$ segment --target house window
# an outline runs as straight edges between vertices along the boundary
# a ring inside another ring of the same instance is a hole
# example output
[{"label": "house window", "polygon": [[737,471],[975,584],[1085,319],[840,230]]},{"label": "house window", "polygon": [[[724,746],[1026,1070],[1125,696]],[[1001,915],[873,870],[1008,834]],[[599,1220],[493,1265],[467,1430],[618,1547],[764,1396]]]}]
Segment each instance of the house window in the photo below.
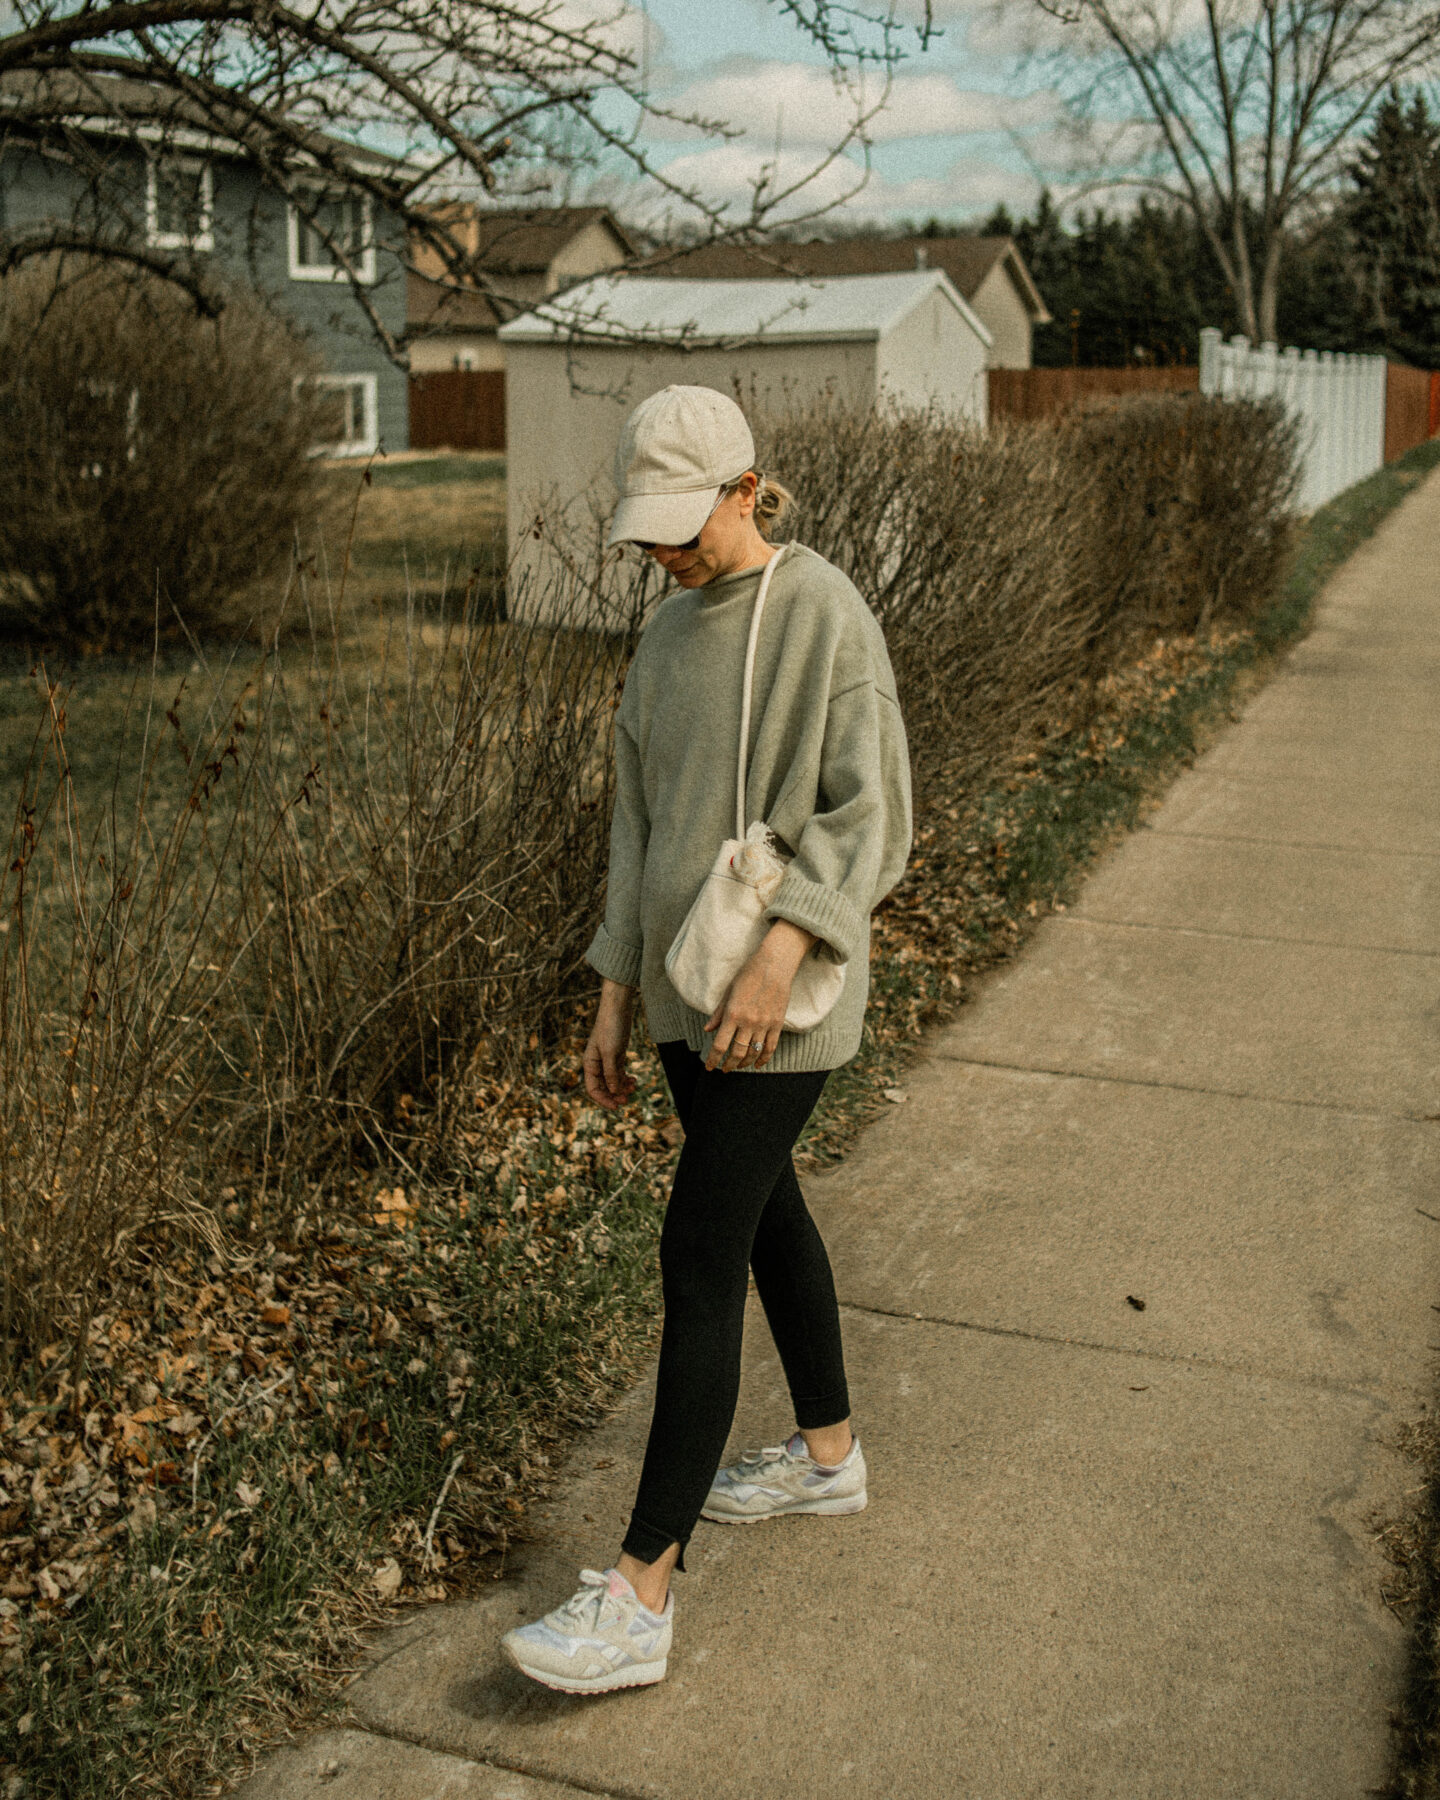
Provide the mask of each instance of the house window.
[{"label": "house window", "polygon": [[378,448],[377,376],[372,373],[352,375],[330,374],[316,376],[315,383],[321,398],[321,423],[319,440],[312,448],[313,455],[358,456],[372,454]]},{"label": "house window", "polygon": [[292,279],[325,282],[343,281],[349,278],[341,256],[348,259],[360,281],[371,283],[376,279],[370,196],[362,194],[316,195],[305,202],[304,211],[292,202],[289,209],[289,273]]},{"label": "house window", "polygon": [[200,159],[167,156],[150,159],[148,166],[146,204],[148,242],[152,247],[210,252],[213,248],[213,179],[210,165]]},{"label": "house window", "polygon": [[90,378],[83,384],[91,404],[89,411],[90,445],[97,454],[83,456],[78,470],[83,479],[101,479],[119,472],[119,462],[135,463],[139,446],[140,393],[136,386],[123,391],[115,379]]}]

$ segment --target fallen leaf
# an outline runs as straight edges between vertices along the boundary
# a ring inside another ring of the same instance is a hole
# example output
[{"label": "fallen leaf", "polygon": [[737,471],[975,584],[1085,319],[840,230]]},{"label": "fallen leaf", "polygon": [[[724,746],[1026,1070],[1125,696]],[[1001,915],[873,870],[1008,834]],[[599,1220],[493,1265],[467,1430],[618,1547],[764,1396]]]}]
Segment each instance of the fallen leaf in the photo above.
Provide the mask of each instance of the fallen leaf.
[{"label": "fallen leaf", "polygon": [[263,1496],[262,1490],[242,1480],[236,1486],[236,1496],[246,1509],[252,1509],[257,1505]]},{"label": "fallen leaf", "polygon": [[387,1558],[380,1565],[373,1578],[373,1585],[381,1600],[391,1600],[398,1593],[403,1581],[403,1574],[399,1564],[394,1558]]},{"label": "fallen leaf", "polygon": [[883,1090],[885,1099],[896,1104],[903,1103],[909,1098],[903,1090],[894,1087]]},{"label": "fallen leaf", "polygon": [[288,1305],[271,1303],[264,1306],[261,1312],[261,1319],[265,1324],[275,1326],[289,1326],[291,1319],[291,1312]]},{"label": "fallen leaf", "polygon": [[374,1223],[381,1225],[392,1225],[403,1228],[412,1209],[403,1186],[390,1190],[381,1190],[376,1196],[377,1211],[372,1216]]}]

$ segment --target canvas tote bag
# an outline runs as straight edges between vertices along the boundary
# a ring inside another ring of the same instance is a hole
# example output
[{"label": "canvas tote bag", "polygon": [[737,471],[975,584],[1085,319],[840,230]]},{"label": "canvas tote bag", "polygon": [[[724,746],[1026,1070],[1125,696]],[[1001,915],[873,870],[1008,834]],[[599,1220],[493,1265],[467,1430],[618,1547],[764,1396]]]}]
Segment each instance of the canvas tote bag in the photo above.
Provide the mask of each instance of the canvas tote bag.
[{"label": "canvas tote bag", "polygon": [[[712,868],[665,956],[666,974],[685,1003],[709,1017],[723,999],[730,984],[761,944],[771,925],[763,915],[792,857],[779,853],[768,825],[759,820],[745,826],[746,771],[754,662],[759,626],[778,552],[766,563],[754,604],[745,660],[736,800],[736,836],[722,843]],[[817,956],[818,942],[806,954],[794,978],[783,1026],[787,1031],[804,1032],[812,1029],[831,1012],[844,986],[845,965]]]}]

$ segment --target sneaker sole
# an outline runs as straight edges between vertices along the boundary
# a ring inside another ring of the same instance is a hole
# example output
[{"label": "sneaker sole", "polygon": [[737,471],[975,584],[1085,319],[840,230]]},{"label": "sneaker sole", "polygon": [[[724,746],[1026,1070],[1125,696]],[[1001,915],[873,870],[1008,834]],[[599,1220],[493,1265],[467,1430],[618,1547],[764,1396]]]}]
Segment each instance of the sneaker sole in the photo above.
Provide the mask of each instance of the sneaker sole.
[{"label": "sneaker sole", "polygon": [[573,1679],[527,1666],[508,1646],[502,1645],[506,1654],[517,1669],[536,1682],[554,1691],[575,1694],[595,1694],[654,1684],[665,1679],[669,1659],[630,1666],[607,1675]]},{"label": "sneaker sole", "polygon": [[868,1495],[863,1495],[795,1503],[776,1507],[767,1512],[754,1514],[740,1514],[702,1509],[701,1516],[713,1522],[744,1525],[763,1522],[777,1517],[804,1514],[831,1516],[853,1515],[867,1509]]}]

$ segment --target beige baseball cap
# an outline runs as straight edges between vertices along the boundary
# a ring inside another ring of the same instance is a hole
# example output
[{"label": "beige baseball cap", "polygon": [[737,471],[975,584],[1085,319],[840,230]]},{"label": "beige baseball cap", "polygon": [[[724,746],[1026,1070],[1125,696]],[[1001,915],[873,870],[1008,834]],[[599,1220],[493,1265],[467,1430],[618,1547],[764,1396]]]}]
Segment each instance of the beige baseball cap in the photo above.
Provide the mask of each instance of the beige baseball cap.
[{"label": "beige baseball cap", "polygon": [[609,531],[608,544],[632,540],[665,544],[683,544],[700,532],[724,485],[754,467],[755,449],[752,433],[739,406],[724,394],[703,386],[670,385],[641,402],[626,419],[616,451],[615,478],[621,497]]}]

